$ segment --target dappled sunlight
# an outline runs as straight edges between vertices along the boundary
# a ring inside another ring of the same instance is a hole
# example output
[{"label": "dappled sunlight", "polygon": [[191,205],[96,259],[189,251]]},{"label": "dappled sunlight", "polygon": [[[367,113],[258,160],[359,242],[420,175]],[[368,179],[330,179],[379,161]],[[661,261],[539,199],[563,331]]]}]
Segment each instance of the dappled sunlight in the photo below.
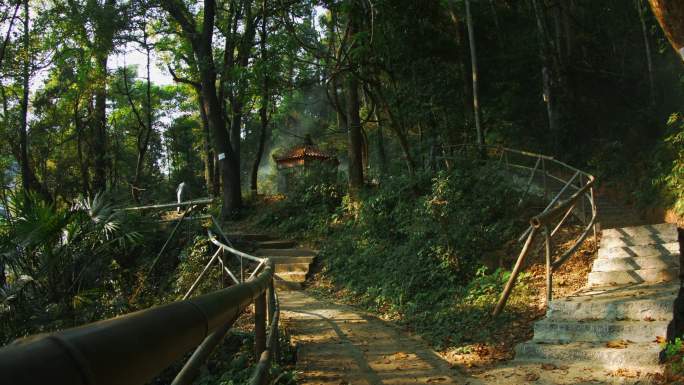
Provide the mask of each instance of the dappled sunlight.
[{"label": "dappled sunlight", "polygon": [[369,315],[365,315],[342,305],[326,304],[300,292],[286,292],[281,294],[286,324],[297,347],[298,357],[298,367],[302,375],[302,384],[390,384],[394,385],[407,384],[433,383],[456,384],[458,375],[435,353],[428,348],[416,337],[404,334],[395,326],[383,322]]}]

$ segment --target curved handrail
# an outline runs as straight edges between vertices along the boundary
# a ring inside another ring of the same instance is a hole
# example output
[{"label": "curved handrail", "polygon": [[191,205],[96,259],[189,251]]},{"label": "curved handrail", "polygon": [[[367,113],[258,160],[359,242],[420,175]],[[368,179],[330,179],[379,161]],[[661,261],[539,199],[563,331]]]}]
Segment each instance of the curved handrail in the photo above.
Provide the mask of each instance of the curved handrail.
[{"label": "curved handrail", "polygon": [[[176,385],[190,384],[199,368],[248,305],[255,303],[255,342],[257,355],[260,359],[253,376],[254,381],[264,381],[271,357],[278,356],[278,324],[279,314],[277,300],[273,284],[274,270],[270,260],[255,257],[229,247],[213,239],[214,243],[220,247],[218,251],[225,249],[259,261],[261,268],[258,274],[245,282],[204,295],[163,305],[53,333],[28,337],[0,349],[0,372],[5,380],[14,385],[48,384],[59,385],[96,384],[100,385],[145,384],[192,349],[198,347],[171,384]],[[268,314],[270,334],[266,340],[266,314]]]},{"label": "curved handrail", "polygon": [[[562,187],[553,196],[546,207],[538,214],[530,218],[530,225],[520,237],[518,241],[525,241],[509,279],[492,313],[494,317],[501,312],[516,281],[525,258],[529,252],[536,237],[541,231],[544,235],[544,240],[546,259],[546,290],[547,306],[552,298],[552,274],[582,245],[593,228],[595,240],[597,236],[596,224],[597,220],[597,209],[593,190],[596,179],[593,175],[569,165],[550,156],[536,153],[499,146],[487,145],[482,146],[466,144],[462,145],[441,147],[442,155],[434,158],[448,161],[470,149],[474,150],[474,153],[488,161],[491,156],[498,156],[498,162],[506,168],[516,168],[531,171],[521,202],[530,189],[537,173],[542,177],[545,199],[549,196],[547,183],[548,179],[561,183]],[[555,261],[551,261],[551,240],[572,213],[585,225],[584,230],[575,240],[572,246],[566,249]],[[556,165],[563,172],[573,175],[568,179],[561,174],[550,172],[548,165]],[[529,161],[528,164],[511,162],[510,154],[518,155]],[[575,190],[569,197],[562,199],[569,189]],[[587,203],[592,214],[587,218],[586,211]],[[530,166],[530,162],[534,162],[534,167]],[[574,185],[576,180],[579,185]],[[454,154],[455,150],[459,152]]]}]

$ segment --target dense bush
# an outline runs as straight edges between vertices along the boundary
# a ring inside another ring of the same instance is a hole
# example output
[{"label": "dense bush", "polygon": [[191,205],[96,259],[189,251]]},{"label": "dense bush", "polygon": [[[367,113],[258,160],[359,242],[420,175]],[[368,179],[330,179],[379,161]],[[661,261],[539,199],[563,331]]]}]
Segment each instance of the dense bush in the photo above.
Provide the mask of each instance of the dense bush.
[{"label": "dense bush", "polygon": [[0,340],[6,342],[16,337],[41,331],[58,329],[118,314],[128,307],[122,296],[126,282],[122,277],[121,257],[126,255],[138,244],[141,237],[133,221],[120,211],[115,211],[105,196],[99,195],[92,199],[81,199],[71,206],[61,208],[32,194],[16,193],[10,201],[7,215],[0,217],[0,266],[8,270],[0,273],[0,324],[4,326],[1,331]]}]

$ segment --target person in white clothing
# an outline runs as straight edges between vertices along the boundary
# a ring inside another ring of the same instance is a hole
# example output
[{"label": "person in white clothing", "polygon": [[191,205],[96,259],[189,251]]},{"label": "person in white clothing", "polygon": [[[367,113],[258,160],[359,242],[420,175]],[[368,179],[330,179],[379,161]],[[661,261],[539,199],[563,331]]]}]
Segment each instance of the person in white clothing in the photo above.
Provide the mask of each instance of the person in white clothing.
[{"label": "person in white clothing", "polygon": [[[177,190],[177,203],[181,204],[180,203],[182,202],[182,198],[185,188],[186,185],[185,182],[182,182],[178,185]],[[180,213],[181,209],[181,205],[177,207],[177,212]]]}]

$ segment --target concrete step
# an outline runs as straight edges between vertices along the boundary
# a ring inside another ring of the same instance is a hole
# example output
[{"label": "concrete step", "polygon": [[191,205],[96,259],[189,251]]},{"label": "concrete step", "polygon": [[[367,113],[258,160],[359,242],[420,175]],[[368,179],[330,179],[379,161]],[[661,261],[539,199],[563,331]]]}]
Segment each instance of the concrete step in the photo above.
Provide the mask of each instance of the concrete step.
[{"label": "concrete step", "polygon": [[613,238],[624,238],[648,236],[654,236],[672,241],[676,241],[678,238],[677,226],[675,224],[665,223],[650,225],[620,228],[605,230],[602,233],[602,239]]},{"label": "concrete step", "polygon": [[625,271],[608,271],[610,272],[593,271],[588,274],[588,286],[609,286],[633,284],[666,282],[679,278],[679,268],[659,269],[645,269]]},{"label": "concrete step", "polygon": [[677,296],[678,287],[668,290],[663,287],[663,291],[649,295],[639,295],[637,291],[632,291],[633,295],[623,295],[623,293],[616,293],[614,297],[609,294],[594,296],[589,295],[576,297],[569,297],[552,301],[547,311],[547,319],[566,320],[649,320],[671,321],[674,314],[674,301]]},{"label": "concrete step", "polygon": [[281,257],[279,256],[288,257],[314,257],[317,255],[317,251],[312,250],[303,248],[286,248],[284,249],[260,249],[256,251],[256,256],[265,257]]},{"label": "concrete step", "polygon": [[612,248],[601,247],[598,252],[598,258],[617,258],[640,257],[649,257],[665,255],[666,256],[678,256],[680,253],[680,248],[679,243],[675,242],[670,243],[633,246],[611,247]]},{"label": "concrete step", "polygon": [[630,246],[647,245],[654,245],[670,243],[677,242],[676,238],[661,237],[653,235],[640,235],[635,237],[621,238],[602,238],[600,242],[600,248],[609,248]]},{"label": "concrete step", "polygon": [[670,321],[617,321],[613,320],[607,321],[603,320],[589,321],[550,319],[548,318],[535,323],[533,341],[551,343],[586,342],[605,342],[617,340],[628,340],[634,342],[650,342],[655,340],[657,336],[663,337],[667,336],[667,328]]},{"label": "concrete step", "polygon": [[276,273],[275,275],[278,279],[289,282],[305,282],[306,280],[307,273],[305,272],[290,272],[288,273]]},{"label": "concrete step", "polygon": [[623,271],[646,269],[665,269],[676,268],[680,266],[680,260],[679,256],[675,257],[671,255],[658,255],[660,256],[638,257],[616,258],[611,259],[607,258],[594,260],[592,272]]},{"label": "concrete step", "polygon": [[275,266],[286,264],[293,264],[302,263],[311,264],[315,260],[315,256],[306,256],[302,257],[302,256],[298,257],[294,256],[290,257],[291,256],[267,256],[272,262]]},{"label": "concrete step", "polygon": [[661,373],[665,369],[659,365],[659,354],[661,349],[658,343],[651,342],[641,343],[628,343],[626,348],[620,349],[607,347],[605,343],[576,342],[565,344],[547,344],[532,342],[525,342],[515,347],[516,355],[515,361],[527,362],[534,361],[549,361],[564,364],[572,362],[573,364],[582,363],[592,367],[600,367],[606,370],[614,370],[625,368],[646,373]]},{"label": "concrete step", "polygon": [[303,273],[308,273],[310,266],[311,262],[301,262],[297,263],[275,263],[275,274],[282,273],[290,273],[294,272]]},{"label": "concrete step", "polygon": [[257,247],[261,249],[284,249],[293,248],[297,246],[296,242],[289,240],[271,240],[267,241],[262,241],[258,242]]}]

